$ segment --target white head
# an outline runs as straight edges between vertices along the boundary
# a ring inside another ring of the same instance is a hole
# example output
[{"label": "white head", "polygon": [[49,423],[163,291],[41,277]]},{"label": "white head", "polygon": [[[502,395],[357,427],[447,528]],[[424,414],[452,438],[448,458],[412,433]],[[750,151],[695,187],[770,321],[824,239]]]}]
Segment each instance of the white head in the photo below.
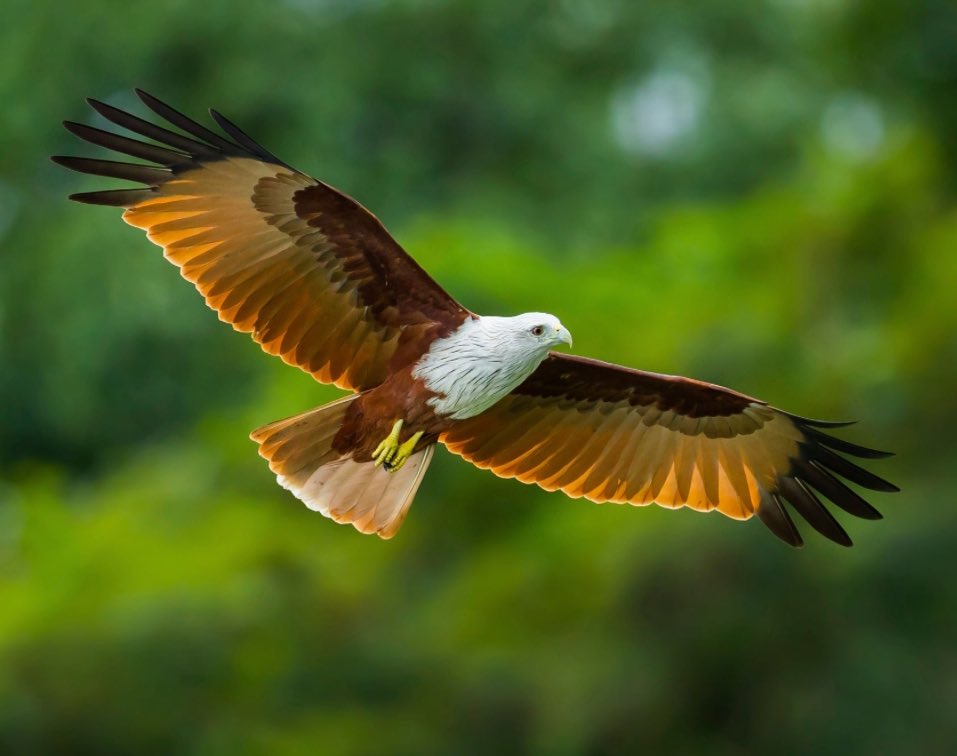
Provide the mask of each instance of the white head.
[{"label": "white head", "polygon": [[424,380],[426,387],[439,395],[429,400],[438,411],[457,419],[469,417],[482,412],[510,392],[530,375],[547,356],[551,349],[561,344],[572,345],[571,335],[554,316],[543,313],[526,313],[512,317],[485,316],[467,319],[459,329],[443,339],[435,341],[413,369],[413,375]]},{"label": "white head", "polygon": [[562,344],[572,346],[572,338],[570,333],[555,316],[546,313],[530,312],[511,317],[503,317],[485,316],[480,319],[483,328],[490,337],[500,342],[503,348],[511,350],[544,355],[551,349]]}]

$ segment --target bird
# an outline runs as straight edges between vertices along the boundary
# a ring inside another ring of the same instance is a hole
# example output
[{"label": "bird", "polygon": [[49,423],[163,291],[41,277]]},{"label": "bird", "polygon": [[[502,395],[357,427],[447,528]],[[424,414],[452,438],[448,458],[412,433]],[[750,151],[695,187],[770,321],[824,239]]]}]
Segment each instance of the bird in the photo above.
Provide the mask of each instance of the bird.
[{"label": "bird", "polygon": [[774,535],[795,548],[804,545],[792,512],[830,541],[850,547],[852,540],[824,502],[862,519],[881,519],[881,514],[847,483],[883,493],[900,490],[848,458],[877,459],[891,455],[838,438],[829,431],[852,423],[815,420],[789,413],[743,393],[690,378],[647,372],[555,350],[573,346],[571,334],[553,314],[531,312],[513,316],[477,315],[457,302],[417,264],[370,211],[342,192],[289,166],[216,110],[209,111],[221,134],[138,88],[136,94],[163,126],[92,98],[86,101],[102,118],[139,138],[68,120],[63,126],[80,139],[124,156],[121,161],[56,155],[51,160],[74,171],[132,182],[140,186],[71,194],[77,202],[124,208],[123,220],[145,232],[225,323],[252,336],[263,350],[350,394],[328,404],[258,428],[250,434],[280,484],[312,510],[388,540],[400,529],[438,444],[483,470],[591,501],[716,511],[741,522],[756,516]]}]

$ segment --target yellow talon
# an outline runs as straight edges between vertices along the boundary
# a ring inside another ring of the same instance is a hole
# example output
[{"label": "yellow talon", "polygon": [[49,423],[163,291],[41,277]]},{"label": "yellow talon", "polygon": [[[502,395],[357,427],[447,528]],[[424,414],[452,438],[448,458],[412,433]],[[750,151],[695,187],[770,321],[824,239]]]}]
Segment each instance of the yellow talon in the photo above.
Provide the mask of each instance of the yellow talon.
[{"label": "yellow talon", "polygon": [[422,430],[414,434],[404,443],[399,447],[393,458],[385,462],[385,467],[389,472],[394,473],[398,471],[402,467],[412,454],[417,443],[423,435]]},{"label": "yellow talon", "polygon": [[383,441],[379,443],[372,455],[376,467],[385,462],[388,469],[390,463],[396,456],[400,449],[399,442],[400,433],[403,426],[403,420],[399,419],[395,423],[389,435]]}]

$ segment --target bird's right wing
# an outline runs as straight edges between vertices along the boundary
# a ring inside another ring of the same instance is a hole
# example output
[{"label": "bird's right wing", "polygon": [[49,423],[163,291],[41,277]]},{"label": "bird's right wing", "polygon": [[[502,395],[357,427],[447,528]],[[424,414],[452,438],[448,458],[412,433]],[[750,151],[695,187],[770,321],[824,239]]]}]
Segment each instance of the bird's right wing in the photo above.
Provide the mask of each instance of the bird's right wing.
[{"label": "bird's right wing", "polygon": [[484,413],[457,423],[439,438],[450,451],[495,474],[597,502],[656,504],[671,508],[687,506],[700,511],[716,510],[741,521],[756,514],[775,535],[797,547],[803,542],[784,505],[785,500],[819,532],[838,543],[851,546],[851,539],[822,503],[815,490],[852,515],[869,519],[879,519],[879,513],[835,475],[872,490],[895,491],[896,487],[840,456],[836,450],[856,457],[875,458],[887,455],[830,436],[820,429],[845,424],[806,420],[729,389],[685,378],[655,374],[553,352],[521,386]]},{"label": "bird's right wing", "polygon": [[136,92],[149,108],[185,133],[174,132],[95,100],[89,102],[105,119],[160,144],[150,144],[74,122],[64,123],[71,132],[91,143],[156,164],[147,165],[72,157],[53,157],[56,162],[77,171],[138,182],[146,187],[73,194],[74,201],[124,207],[124,220],[144,230],[226,323],[251,334],[264,350],[312,374],[319,381],[358,391],[380,384],[389,372],[391,361],[405,362],[424,351],[431,339],[453,331],[470,314],[426,274],[371,213],[346,195],[289,167],[215,111],[210,111],[229,139],[208,129],[140,90]]}]

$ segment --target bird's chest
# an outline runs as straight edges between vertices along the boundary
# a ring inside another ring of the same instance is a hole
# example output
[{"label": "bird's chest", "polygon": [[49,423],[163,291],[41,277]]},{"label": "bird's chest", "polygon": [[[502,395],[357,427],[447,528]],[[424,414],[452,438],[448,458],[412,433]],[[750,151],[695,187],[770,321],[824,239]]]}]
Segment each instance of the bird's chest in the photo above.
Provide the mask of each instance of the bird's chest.
[{"label": "bird's chest", "polygon": [[489,351],[477,353],[464,350],[439,350],[426,353],[413,368],[412,375],[421,380],[424,386],[432,395],[428,401],[438,414],[456,420],[472,417],[490,408],[522,383],[535,369],[540,361],[517,360],[506,354],[499,354]]}]

